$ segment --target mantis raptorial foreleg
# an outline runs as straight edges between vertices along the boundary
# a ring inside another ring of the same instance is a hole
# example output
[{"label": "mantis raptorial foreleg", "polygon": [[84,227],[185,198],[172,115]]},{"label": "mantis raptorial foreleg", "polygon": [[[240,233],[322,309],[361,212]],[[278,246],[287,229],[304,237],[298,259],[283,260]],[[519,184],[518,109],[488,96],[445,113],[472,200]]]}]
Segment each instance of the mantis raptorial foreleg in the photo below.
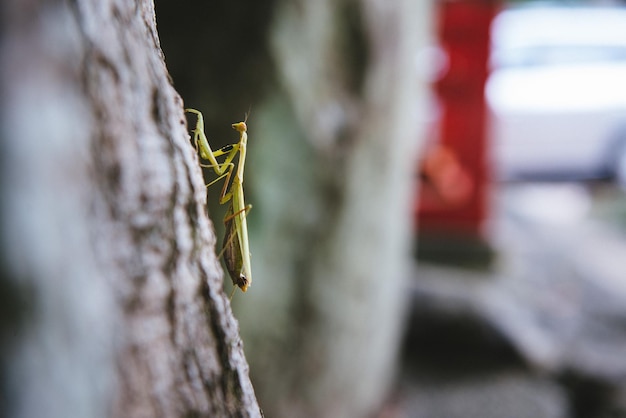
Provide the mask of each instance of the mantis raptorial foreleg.
[{"label": "mantis raptorial foreleg", "polygon": [[[196,127],[192,130],[194,138],[194,143],[201,157],[211,164],[200,164],[204,167],[212,168],[219,177],[206,185],[208,186],[225,177],[225,182],[221,192],[219,203],[223,204],[230,201],[224,220],[226,231],[223,243],[223,253],[226,266],[233,283],[245,292],[250,285],[252,280],[246,216],[252,205],[245,205],[243,189],[243,177],[245,164],[247,141],[247,127],[245,121],[233,124],[232,127],[239,132],[240,136],[238,143],[225,146],[216,151],[212,151],[204,132],[204,124],[202,114],[194,109],[186,109],[186,112],[194,113],[197,117]],[[216,157],[227,155],[222,163],[218,163]],[[239,158],[237,167],[232,161],[239,152]],[[231,183],[233,171],[235,174]]]},{"label": "mantis raptorial foreleg", "polygon": [[[194,109],[185,109],[185,111],[196,115],[197,117],[196,127],[192,131],[194,138],[194,142],[196,149],[202,158],[209,161],[211,164],[206,166],[214,169],[215,172],[218,176],[224,174],[229,165],[239,150],[239,144],[234,144],[228,145],[214,152],[212,150],[204,132],[204,122],[202,113]],[[223,163],[218,163],[216,157],[226,154],[227,156]]]}]

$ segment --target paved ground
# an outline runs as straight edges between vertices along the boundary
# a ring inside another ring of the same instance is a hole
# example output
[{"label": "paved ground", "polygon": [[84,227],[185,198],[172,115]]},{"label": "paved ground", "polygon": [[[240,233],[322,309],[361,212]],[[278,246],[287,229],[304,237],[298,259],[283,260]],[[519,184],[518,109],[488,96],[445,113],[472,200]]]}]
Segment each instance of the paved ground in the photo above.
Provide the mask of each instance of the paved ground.
[{"label": "paved ground", "polygon": [[535,269],[536,274],[547,275],[546,269],[564,269],[573,270],[589,279],[602,281],[608,286],[615,286],[615,291],[626,291],[626,194],[611,185],[584,186],[577,184],[522,184],[508,186],[496,195],[494,217],[491,223],[492,242],[507,263],[504,267],[505,271],[517,267]]},{"label": "paved ground", "polygon": [[490,243],[496,251],[495,262],[487,269],[467,269],[439,264],[418,263],[412,290],[414,299],[404,356],[403,384],[393,409],[382,416],[435,418],[500,417],[557,418],[609,416],[626,417],[626,260],[626,194],[611,185],[545,184],[519,184],[503,187],[494,197],[493,219],[489,221]]}]

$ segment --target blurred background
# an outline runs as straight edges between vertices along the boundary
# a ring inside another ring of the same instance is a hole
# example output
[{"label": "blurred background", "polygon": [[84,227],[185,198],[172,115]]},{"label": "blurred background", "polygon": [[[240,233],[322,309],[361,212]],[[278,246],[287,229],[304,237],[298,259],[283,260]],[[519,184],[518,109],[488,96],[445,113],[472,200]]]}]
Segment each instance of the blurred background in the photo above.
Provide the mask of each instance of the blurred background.
[{"label": "blurred background", "polygon": [[[230,124],[243,119],[248,111],[249,153],[244,184],[247,202],[254,206],[248,217],[254,279],[250,290],[233,298],[255,389],[267,416],[483,417],[626,417],[626,130],[626,7],[617,1],[556,2],[475,0],[423,1],[190,1],[179,3],[156,0],[157,23],[168,69],[186,105],[204,112],[207,136],[214,150],[238,139]],[[208,189],[209,213],[221,237],[224,209],[217,204],[220,185]]]}]

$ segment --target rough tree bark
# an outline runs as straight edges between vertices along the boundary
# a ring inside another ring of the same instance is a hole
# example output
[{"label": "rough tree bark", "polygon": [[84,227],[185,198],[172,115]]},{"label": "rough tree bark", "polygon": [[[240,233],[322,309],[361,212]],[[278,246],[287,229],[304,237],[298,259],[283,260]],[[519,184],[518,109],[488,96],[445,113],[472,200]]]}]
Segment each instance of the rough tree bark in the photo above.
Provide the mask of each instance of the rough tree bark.
[{"label": "rough tree bark", "polygon": [[51,2],[12,0],[3,3],[0,83],[2,188],[1,216],[3,309],[2,336],[16,336],[9,342],[3,337],[3,413],[18,417],[79,417],[260,416],[234,318],[222,288],[222,273],[215,255],[215,237],[205,211],[205,189],[193,147],[189,142],[180,98],[171,85],[160,48],[152,0],[55,1]]}]

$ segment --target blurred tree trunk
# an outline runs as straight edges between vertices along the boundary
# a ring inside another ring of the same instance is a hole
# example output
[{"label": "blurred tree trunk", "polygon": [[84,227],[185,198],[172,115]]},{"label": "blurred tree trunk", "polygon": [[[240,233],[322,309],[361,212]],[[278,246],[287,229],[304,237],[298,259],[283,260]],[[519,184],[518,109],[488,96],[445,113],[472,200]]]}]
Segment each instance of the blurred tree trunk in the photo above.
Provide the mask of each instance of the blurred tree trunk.
[{"label": "blurred tree trunk", "polygon": [[366,417],[381,407],[390,389],[402,330],[413,229],[411,212],[415,190],[414,177],[420,142],[424,132],[426,84],[417,70],[418,52],[426,47],[429,40],[430,3],[411,0],[279,1],[270,30],[270,41],[279,87],[272,91],[252,115],[248,182],[255,208],[250,214],[253,261],[257,282],[246,296],[235,301],[247,347],[257,391],[268,416],[287,416]]},{"label": "blurred tree trunk", "polygon": [[47,2],[12,0],[2,3],[0,64],[1,194],[1,300],[2,384],[0,415],[18,417],[101,417],[260,416],[234,318],[222,290],[221,272],[215,254],[215,237],[205,212],[205,188],[186,129],[181,100],[170,83],[157,36],[152,2],[148,0],[51,1]]}]

